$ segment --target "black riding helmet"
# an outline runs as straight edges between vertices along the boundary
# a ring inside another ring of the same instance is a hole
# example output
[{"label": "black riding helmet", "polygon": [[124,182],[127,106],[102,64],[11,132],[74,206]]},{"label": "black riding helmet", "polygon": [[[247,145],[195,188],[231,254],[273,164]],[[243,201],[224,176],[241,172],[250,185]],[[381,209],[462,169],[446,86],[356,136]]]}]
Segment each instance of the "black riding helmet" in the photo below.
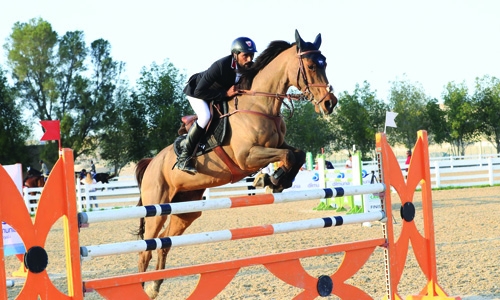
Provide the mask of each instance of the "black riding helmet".
[{"label": "black riding helmet", "polygon": [[239,37],[232,42],[231,49],[231,53],[233,53],[237,54],[241,52],[246,53],[253,53],[257,52],[255,44],[250,38],[244,37]]}]

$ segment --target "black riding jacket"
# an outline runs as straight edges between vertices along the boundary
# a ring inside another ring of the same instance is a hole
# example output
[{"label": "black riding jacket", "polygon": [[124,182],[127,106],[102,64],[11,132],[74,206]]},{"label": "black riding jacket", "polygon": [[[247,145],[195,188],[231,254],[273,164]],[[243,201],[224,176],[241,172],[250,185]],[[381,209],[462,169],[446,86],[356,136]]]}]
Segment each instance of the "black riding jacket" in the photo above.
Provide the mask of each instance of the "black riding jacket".
[{"label": "black riding jacket", "polygon": [[184,89],[184,93],[189,96],[201,99],[207,102],[216,101],[226,101],[230,99],[225,95],[228,89],[235,84],[236,76],[236,63],[233,59],[231,54],[216,61],[205,71],[195,74],[190,77],[186,86]]}]

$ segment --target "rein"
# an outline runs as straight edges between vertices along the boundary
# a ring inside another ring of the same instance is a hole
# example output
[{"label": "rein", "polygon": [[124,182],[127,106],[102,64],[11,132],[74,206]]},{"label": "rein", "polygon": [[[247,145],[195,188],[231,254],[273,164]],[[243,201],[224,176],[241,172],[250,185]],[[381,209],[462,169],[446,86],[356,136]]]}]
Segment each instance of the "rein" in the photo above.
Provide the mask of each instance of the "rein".
[{"label": "rein", "polygon": [[[214,106],[219,112],[220,116],[220,118],[228,117],[239,112],[241,113],[245,113],[257,115],[273,120],[277,128],[279,129],[281,121],[281,115],[278,113],[277,115],[273,115],[251,110],[241,110],[237,108],[238,106],[238,99],[239,98],[235,97],[235,107],[236,109],[232,112],[222,115],[218,107]],[[282,98],[278,98],[278,100],[282,100]],[[286,103],[282,103],[285,104],[286,106]]]},{"label": "rein", "polygon": [[[298,52],[297,56],[299,60],[299,67],[297,73],[297,85],[299,85],[299,78],[302,73],[302,79],[305,84],[305,91],[307,95],[311,94],[310,87],[322,87],[326,88],[327,92],[319,101],[312,99],[311,100],[304,94],[286,94],[263,92],[248,90],[240,90],[239,93],[243,95],[271,97],[281,101],[285,99],[295,100],[300,101],[304,100],[309,101],[317,105],[323,102],[332,89],[331,85],[327,84],[309,84],[305,70],[305,67],[302,58],[305,55],[311,53],[321,53],[321,50],[307,50],[309,51]],[[219,118],[228,117],[238,112],[248,113],[253,114],[260,115],[273,120],[279,129],[279,120],[281,120],[281,116],[279,113],[276,116],[255,111],[247,110],[238,110],[238,99],[239,98],[235,97],[235,107],[236,109],[232,112],[223,115],[221,114]],[[292,108],[282,101],[282,104],[289,108],[293,115],[293,104],[291,104]],[[296,87],[301,90],[300,86]]]}]

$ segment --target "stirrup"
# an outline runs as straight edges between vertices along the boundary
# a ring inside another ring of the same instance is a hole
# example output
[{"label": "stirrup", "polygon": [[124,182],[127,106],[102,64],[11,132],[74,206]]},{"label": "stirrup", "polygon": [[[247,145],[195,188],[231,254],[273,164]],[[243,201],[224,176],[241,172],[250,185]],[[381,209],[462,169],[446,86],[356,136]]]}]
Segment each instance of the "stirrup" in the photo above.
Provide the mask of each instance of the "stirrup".
[{"label": "stirrup", "polygon": [[192,175],[195,175],[197,172],[195,164],[194,166],[193,158],[191,157],[186,158],[188,159],[182,160],[178,160],[176,166],[177,164],[177,169],[178,169]]}]

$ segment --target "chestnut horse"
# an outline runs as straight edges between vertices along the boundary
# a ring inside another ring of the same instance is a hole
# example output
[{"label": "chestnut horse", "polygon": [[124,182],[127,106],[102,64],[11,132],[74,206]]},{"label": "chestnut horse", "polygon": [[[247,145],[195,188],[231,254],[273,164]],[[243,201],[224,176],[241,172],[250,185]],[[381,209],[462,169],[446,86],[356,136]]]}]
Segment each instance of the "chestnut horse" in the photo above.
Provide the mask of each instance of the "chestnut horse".
[{"label": "chestnut horse", "polygon": [[[35,169],[31,168],[27,171],[27,176],[24,180],[23,184],[24,186],[29,188],[44,187],[46,178],[44,176],[41,172]],[[37,200],[34,199],[30,200],[30,204],[36,204]],[[37,192],[31,192],[28,194],[33,195],[37,194]],[[33,214],[36,210],[32,208],[30,210]]]},{"label": "chestnut horse", "polygon": [[24,181],[24,186],[31,188],[38,187],[44,187],[45,181],[45,179],[43,175],[35,175],[31,176],[28,176]]},{"label": "chestnut horse", "polygon": [[39,187],[44,187],[45,181],[44,175],[38,170],[31,167],[28,167],[27,176],[24,180],[23,185],[30,188]]},{"label": "chestnut horse", "polygon": [[[295,35],[296,43],[292,44],[284,41],[274,41],[257,57],[253,66],[242,75],[241,94],[232,99],[228,103],[229,111],[227,115],[230,128],[222,145],[223,150],[233,163],[231,167],[213,151],[196,157],[197,174],[191,175],[175,168],[176,158],[173,145],[168,146],[153,158],[143,159],[136,166],[136,177],[140,187],[141,196],[138,205],[148,205],[201,199],[205,189],[234,182],[234,176],[240,179],[256,172],[270,163],[281,161],[282,165],[271,177],[267,184],[275,193],[291,187],[294,178],[305,161],[305,153],[285,143],[286,126],[281,117],[281,107],[285,98],[294,98],[286,93],[292,85],[302,92],[301,98],[294,100],[306,100],[315,105],[316,113],[331,114],[337,102],[326,76],[326,60],[319,50],[322,38],[319,33],[313,43],[305,42],[296,30]],[[181,235],[194,220],[201,216],[201,211],[170,216],[168,226],[162,231],[168,216],[142,218],[138,234],[143,239]],[[152,257],[152,251],[144,251],[139,254],[138,272],[145,272]],[[169,248],[158,250],[157,270],[164,269]],[[158,280],[148,287],[148,295],[152,298],[156,298],[163,280]]]}]

